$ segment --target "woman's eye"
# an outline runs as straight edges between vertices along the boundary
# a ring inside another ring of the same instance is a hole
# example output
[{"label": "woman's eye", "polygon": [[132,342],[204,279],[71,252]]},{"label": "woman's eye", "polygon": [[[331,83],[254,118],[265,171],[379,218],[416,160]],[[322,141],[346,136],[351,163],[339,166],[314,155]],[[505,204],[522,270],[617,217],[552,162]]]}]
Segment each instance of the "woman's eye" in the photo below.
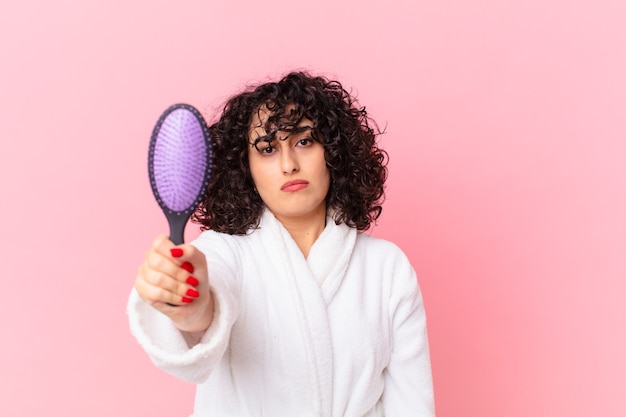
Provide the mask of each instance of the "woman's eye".
[{"label": "woman's eye", "polygon": [[304,138],[299,140],[298,139],[297,146],[307,146],[312,144],[313,143],[312,139],[308,138]]},{"label": "woman's eye", "polygon": [[268,145],[260,148],[259,151],[261,154],[270,154],[274,152],[276,148],[272,146]]}]

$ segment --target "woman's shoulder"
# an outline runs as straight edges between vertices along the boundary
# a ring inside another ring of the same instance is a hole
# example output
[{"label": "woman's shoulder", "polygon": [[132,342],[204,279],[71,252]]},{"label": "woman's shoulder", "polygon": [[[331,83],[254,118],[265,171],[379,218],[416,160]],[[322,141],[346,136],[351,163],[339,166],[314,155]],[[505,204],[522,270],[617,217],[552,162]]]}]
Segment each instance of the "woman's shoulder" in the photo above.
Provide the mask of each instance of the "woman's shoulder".
[{"label": "woman's shoulder", "polygon": [[382,238],[376,237],[363,233],[358,233],[355,248],[355,252],[357,256],[361,256],[363,260],[369,264],[375,263],[395,268],[400,267],[412,268],[410,260],[404,251],[396,243]]},{"label": "woman's shoulder", "polygon": [[398,245],[391,241],[364,233],[358,233],[356,245],[359,250],[365,251],[373,253],[377,253],[383,256],[388,256],[392,255],[397,256],[405,256],[403,250]]},{"label": "woman's shoulder", "polygon": [[357,236],[357,242],[354,253],[358,255],[354,260],[364,268],[367,273],[379,274],[383,278],[379,281],[388,288],[390,294],[395,294],[399,295],[408,294],[414,294],[417,290],[417,278],[415,270],[410,260],[403,250],[394,242],[362,233]]}]

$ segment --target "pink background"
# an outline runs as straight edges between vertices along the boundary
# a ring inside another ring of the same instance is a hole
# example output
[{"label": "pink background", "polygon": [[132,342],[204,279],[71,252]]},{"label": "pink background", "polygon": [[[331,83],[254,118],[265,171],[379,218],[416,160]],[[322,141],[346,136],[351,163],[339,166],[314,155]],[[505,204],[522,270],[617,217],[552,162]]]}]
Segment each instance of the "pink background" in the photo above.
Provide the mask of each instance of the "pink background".
[{"label": "pink background", "polygon": [[139,1],[14,1],[0,7],[0,89],[1,275],[0,416],[188,416],[192,409],[193,387],[156,370],[129,334],[124,306],[143,252],[156,234],[166,230],[165,221],[151,195],[146,170],[147,145],[154,122],[168,105],[181,101],[192,103],[209,115],[244,82],[277,75],[291,68],[306,68],[338,78],[355,91],[386,132],[382,143],[391,155],[388,197],[376,235],[394,240],[406,251],[418,272],[428,312],[438,417],[511,417],[624,417],[626,410],[626,2],[621,0],[343,1]]}]

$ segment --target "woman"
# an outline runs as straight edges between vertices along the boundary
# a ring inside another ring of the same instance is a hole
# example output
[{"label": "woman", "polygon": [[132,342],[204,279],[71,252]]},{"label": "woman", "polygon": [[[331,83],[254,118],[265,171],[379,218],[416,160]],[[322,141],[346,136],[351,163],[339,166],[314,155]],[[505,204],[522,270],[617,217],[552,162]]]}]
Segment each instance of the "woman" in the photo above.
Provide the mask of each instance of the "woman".
[{"label": "woman", "polygon": [[128,308],[131,330],[157,366],[185,380],[198,384],[194,416],[435,416],[424,308],[415,273],[406,257],[395,244],[363,234],[380,214],[386,173],[386,154],[376,146],[376,133],[370,126],[367,114],[338,82],[293,72],[277,82],[266,83],[229,99],[219,120],[209,128],[214,145],[213,173],[205,199],[193,217],[205,230],[194,243],[175,246],[163,235],[155,240],[139,270]]}]

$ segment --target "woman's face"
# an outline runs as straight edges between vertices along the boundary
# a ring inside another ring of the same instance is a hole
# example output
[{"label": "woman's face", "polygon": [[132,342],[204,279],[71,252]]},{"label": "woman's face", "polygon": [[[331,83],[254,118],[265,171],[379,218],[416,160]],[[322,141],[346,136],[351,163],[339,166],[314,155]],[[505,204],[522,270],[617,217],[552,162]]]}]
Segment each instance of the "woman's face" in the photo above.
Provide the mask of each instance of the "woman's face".
[{"label": "woman's face", "polygon": [[[249,136],[249,163],[252,177],[260,197],[277,218],[283,222],[304,221],[312,219],[326,219],[326,198],[330,185],[330,174],[325,161],[323,145],[312,139],[310,128],[298,133],[278,132],[275,140],[270,143],[261,141],[254,145],[257,138],[267,135],[264,128],[268,113],[261,110],[253,116]],[[303,119],[297,127],[313,127],[311,120]]]}]

